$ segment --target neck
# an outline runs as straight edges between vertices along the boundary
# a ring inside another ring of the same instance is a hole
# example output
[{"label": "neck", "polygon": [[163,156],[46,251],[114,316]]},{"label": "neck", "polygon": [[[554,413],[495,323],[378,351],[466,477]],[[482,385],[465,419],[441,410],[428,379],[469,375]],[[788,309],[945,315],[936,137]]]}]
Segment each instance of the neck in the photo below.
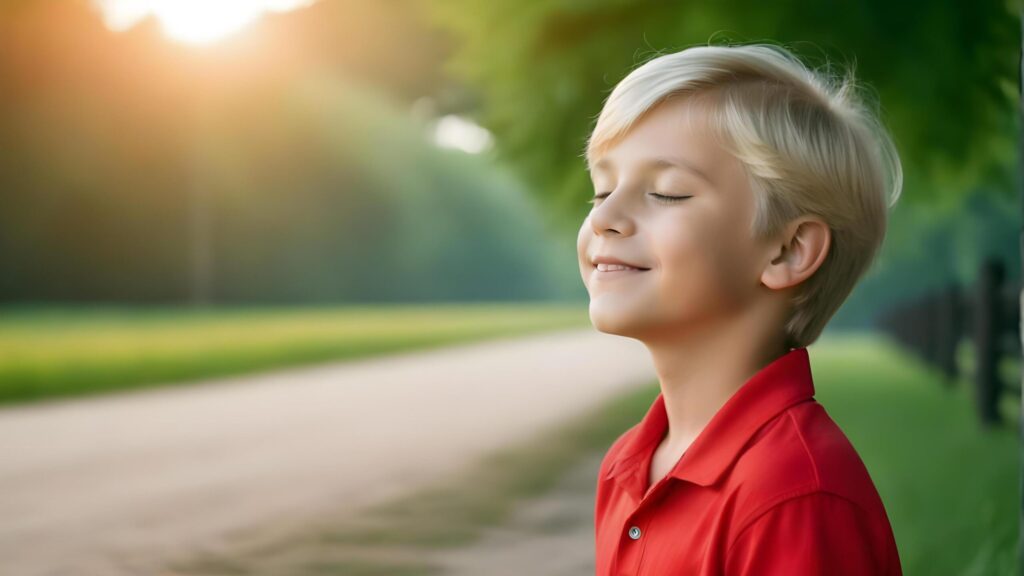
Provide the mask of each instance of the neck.
[{"label": "neck", "polygon": [[644,342],[652,356],[664,400],[668,423],[666,440],[670,446],[688,443],[695,438],[730,397],[758,371],[789,351],[778,334],[758,333],[758,326],[777,326],[772,319],[751,316],[745,321],[701,327],[685,333],[676,333],[671,337],[645,338]]}]

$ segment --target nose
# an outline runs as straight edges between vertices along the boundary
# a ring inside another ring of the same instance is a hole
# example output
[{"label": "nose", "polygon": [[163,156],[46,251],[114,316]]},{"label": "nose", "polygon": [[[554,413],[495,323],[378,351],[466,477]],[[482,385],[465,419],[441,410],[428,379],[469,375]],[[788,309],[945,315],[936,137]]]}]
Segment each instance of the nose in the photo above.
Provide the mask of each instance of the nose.
[{"label": "nose", "polygon": [[590,223],[594,234],[598,236],[615,233],[619,235],[632,235],[635,228],[635,222],[626,205],[623,190],[616,194],[614,191],[595,204],[590,214]]}]

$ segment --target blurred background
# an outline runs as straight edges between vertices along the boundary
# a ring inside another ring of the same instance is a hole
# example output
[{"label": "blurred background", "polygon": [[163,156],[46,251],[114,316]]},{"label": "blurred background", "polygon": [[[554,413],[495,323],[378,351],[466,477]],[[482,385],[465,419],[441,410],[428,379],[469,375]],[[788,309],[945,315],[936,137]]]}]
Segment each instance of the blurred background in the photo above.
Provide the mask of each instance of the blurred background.
[{"label": "blurred background", "polygon": [[819,399],[856,445],[886,502],[906,574],[1012,574],[1020,571],[1020,304],[1021,286],[1020,9],[1012,2],[760,2],[385,0],[9,0],[0,6],[0,454],[0,552],[16,575],[75,567],[83,574],[494,574],[497,563],[519,574],[593,574],[590,518],[597,465],[612,440],[644,415],[658,388],[644,350],[591,328],[574,243],[593,191],[580,154],[605,97],[630,69],[652,56],[697,44],[764,41],[782,43],[815,67],[851,68],[876,96],[903,159],[906,181],[879,259],[811,349]]}]

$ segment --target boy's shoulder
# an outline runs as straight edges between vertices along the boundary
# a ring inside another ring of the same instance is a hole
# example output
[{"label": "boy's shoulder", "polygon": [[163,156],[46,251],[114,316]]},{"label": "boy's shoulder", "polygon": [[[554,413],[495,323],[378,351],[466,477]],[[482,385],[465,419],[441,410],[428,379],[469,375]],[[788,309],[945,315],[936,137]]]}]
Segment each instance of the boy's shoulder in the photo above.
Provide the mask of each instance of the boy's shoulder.
[{"label": "boy's shoulder", "polygon": [[747,518],[736,518],[741,525],[773,507],[793,498],[814,494],[828,494],[845,499],[871,516],[885,518],[884,506],[865,465],[853,445],[820,403],[813,399],[790,407],[760,429],[737,460],[726,489],[736,501],[738,510],[745,510]]}]

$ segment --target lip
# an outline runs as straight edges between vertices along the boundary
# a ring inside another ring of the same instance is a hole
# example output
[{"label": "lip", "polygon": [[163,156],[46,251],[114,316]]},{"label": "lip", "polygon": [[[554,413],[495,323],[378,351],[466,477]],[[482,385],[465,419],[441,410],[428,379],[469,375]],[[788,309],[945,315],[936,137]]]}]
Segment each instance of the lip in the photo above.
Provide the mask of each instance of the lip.
[{"label": "lip", "polygon": [[610,256],[599,255],[591,259],[591,263],[596,272],[597,268],[597,265],[602,263],[607,264],[628,266],[632,268],[636,268],[639,270],[602,272],[604,274],[609,274],[613,272],[622,272],[645,271],[650,270],[648,268]]},{"label": "lip", "polygon": [[637,275],[649,271],[646,269],[618,270],[603,271],[599,270],[595,266],[592,273],[596,275],[596,278],[603,279],[610,279]]}]

